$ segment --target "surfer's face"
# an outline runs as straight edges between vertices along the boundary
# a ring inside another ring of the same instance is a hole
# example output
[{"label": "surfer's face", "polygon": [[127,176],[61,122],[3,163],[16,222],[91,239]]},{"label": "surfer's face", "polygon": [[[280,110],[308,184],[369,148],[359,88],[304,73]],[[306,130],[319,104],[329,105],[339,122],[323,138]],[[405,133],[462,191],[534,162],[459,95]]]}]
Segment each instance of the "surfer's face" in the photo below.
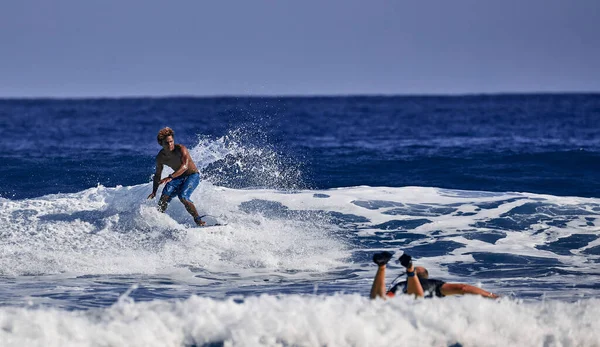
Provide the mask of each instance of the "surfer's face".
[{"label": "surfer's face", "polygon": [[168,151],[173,151],[174,149],[174,141],[173,136],[167,136],[162,142],[162,148]]}]

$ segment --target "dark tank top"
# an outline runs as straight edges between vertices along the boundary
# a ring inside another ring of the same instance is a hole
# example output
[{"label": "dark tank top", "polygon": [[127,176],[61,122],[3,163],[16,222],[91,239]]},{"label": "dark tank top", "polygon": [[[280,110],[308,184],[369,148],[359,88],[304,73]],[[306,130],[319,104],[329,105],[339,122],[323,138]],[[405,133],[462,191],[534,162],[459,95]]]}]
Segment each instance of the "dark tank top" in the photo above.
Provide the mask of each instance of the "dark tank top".
[{"label": "dark tank top", "polygon": [[[440,280],[432,279],[425,279],[419,278],[419,282],[420,282],[424,292],[424,297],[433,297],[434,295],[437,297],[445,297],[441,292],[440,288],[445,282]],[[406,293],[407,289],[407,282],[403,281],[398,283],[391,288],[388,293],[396,294],[399,289],[402,293]]]}]

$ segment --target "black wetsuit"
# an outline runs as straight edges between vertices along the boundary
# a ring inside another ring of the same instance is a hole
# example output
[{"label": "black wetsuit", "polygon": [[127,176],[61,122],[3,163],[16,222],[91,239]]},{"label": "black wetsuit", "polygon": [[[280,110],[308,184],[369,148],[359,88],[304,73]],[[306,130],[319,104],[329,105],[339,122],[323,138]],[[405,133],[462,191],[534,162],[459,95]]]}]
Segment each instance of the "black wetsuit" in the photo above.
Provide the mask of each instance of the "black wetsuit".
[{"label": "black wetsuit", "polygon": [[[432,279],[425,279],[419,278],[419,282],[420,282],[424,292],[424,297],[433,297],[434,295],[438,297],[445,297],[441,292],[441,287],[445,282],[440,280]],[[391,288],[388,292],[395,294],[398,289],[401,288],[403,293],[407,293],[407,282],[403,281],[398,283]]]}]

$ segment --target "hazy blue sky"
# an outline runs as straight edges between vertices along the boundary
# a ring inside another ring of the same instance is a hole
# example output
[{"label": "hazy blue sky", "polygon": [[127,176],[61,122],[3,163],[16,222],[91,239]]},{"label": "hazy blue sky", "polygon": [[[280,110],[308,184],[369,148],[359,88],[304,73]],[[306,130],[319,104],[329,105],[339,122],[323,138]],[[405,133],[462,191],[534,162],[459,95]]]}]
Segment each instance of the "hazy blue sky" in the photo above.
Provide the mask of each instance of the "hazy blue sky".
[{"label": "hazy blue sky", "polygon": [[243,1],[69,0],[6,1],[0,3],[0,96],[76,96],[182,95],[427,94],[556,91],[600,91],[600,0],[447,0],[417,1],[340,0],[334,1],[251,0]]}]

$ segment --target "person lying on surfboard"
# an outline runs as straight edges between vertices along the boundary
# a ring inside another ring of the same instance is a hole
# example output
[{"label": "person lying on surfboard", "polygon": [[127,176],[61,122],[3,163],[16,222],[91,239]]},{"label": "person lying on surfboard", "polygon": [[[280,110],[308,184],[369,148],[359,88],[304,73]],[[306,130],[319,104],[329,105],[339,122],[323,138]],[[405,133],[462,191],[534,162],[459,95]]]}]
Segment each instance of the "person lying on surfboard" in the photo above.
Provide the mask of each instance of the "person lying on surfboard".
[{"label": "person lying on surfboard", "polygon": [[[200,217],[195,206],[190,198],[192,193],[196,188],[200,181],[200,177],[199,172],[190,155],[187,149],[184,145],[174,143],[174,132],[170,127],[165,127],[158,132],[157,141],[162,147],[156,157],[156,171],[153,178],[153,190],[147,199],[153,199],[156,195],[158,188],[161,184],[166,184],[158,203],[159,211],[164,212],[167,208],[169,203],[174,196],[177,196],[191,215],[198,226],[204,226],[205,222]],[[175,171],[163,179],[160,178],[165,164]]]},{"label": "person lying on surfboard", "polygon": [[370,297],[372,299],[379,297],[383,298],[395,296],[398,293],[411,294],[417,297],[442,297],[452,295],[458,295],[469,294],[480,295],[487,298],[499,298],[499,296],[475,286],[461,283],[447,283],[440,280],[433,279],[429,279],[427,268],[413,265],[411,256],[405,253],[399,258],[401,265],[406,268],[407,280],[396,284],[390,290],[386,291],[385,282],[385,271],[387,262],[392,258],[392,254],[388,252],[375,253],[373,257],[373,262],[379,266],[371,288]]}]

